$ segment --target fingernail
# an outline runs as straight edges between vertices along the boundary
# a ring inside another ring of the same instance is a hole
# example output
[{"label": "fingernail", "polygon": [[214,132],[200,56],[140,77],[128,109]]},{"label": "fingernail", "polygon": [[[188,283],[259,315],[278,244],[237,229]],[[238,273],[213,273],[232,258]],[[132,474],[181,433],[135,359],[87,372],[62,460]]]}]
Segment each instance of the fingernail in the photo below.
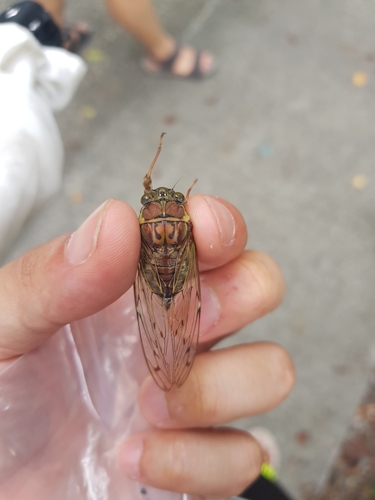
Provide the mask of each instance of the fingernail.
[{"label": "fingernail", "polygon": [[230,246],[233,242],[235,238],[235,222],[234,218],[231,213],[225,205],[221,202],[219,198],[209,196],[205,196],[205,198],[210,207],[215,218],[217,223],[221,239],[222,246]]},{"label": "fingernail", "polygon": [[145,384],[142,389],[140,400],[141,400],[141,408],[143,414],[149,422],[158,427],[164,427],[171,423],[166,397],[164,392],[158,387],[154,381],[150,378]]},{"label": "fingernail", "polygon": [[201,279],[201,299],[202,305],[201,309],[200,332],[200,339],[204,338],[211,328],[217,324],[220,318],[221,309],[219,300],[212,288],[208,286],[203,277]]},{"label": "fingernail", "polygon": [[138,437],[132,437],[123,443],[119,456],[119,462],[120,466],[123,470],[127,476],[133,479],[138,479],[140,476],[140,461],[143,451],[143,440]]},{"label": "fingernail", "polygon": [[112,200],[108,200],[97,208],[75,232],[71,236],[66,247],[66,255],[69,262],[75,266],[82,264],[87,261],[94,252],[97,246],[100,231],[104,218],[105,213]]}]

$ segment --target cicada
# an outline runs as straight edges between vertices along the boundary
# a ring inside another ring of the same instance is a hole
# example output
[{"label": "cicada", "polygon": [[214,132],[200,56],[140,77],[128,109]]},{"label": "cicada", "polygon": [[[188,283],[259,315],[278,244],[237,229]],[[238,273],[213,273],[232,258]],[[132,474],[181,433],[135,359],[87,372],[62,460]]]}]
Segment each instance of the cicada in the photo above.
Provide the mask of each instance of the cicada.
[{"label": "cicada", "polygon": [[144,193],[141,199],[142,207],[139,216],[141,239],[140,258],[134,288],[137,317],[143,350],[148,367],[155,381],[162,390],[168,391],[174,386],[179,387],[184,383],[192,367],[198,342],[201,305],[197,253],[192,231],[192,223],[186,209],[186,204],[196,180],[185,195],[170,188],[160,187],[153,190],[151,176],[154,166],[161,151],[163,133],[157,151],[143,182]]}]

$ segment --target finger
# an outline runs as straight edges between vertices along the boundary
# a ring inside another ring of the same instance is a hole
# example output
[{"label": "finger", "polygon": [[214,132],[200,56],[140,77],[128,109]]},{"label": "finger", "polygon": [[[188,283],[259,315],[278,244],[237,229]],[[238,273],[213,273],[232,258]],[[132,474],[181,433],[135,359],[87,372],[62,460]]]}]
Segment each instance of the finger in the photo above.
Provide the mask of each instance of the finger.
[{"label": "finger", "polygon": [[247,433],[230,429],[216,429],[208,431],[157,431],[133,436],[122,445],[119,455],[119,463],[125,473],[131,478],[161,489],[190,494],[198,494],[212,498],[225,498],[241,493],[259,474],[263,457],[258,443]]},{"label": "finger", "polygon": [[142,387],[139,398],[142,413],[153,425],[165,428],[188,427],[206,427],[224,424],[237,419],[265,412],[277,406],[290,392],[296,379],[291,359],[285,350],[277,344],[264,342],[250,344],[238,345],[230,348],[204,353],[197,357],[187,381],[179,388],[168,393],[163,393],[149,377]]},{"label": "finger", "polygon": [[188,211],[192,221],[194,237],[196,244],[201,269],[211,269],[222,265],[239,256],[245,247],[247,240],[247,229],[243,218],[239,211],[232,205],[218,197],[200,195],[196,195],[189,199],[188,206]]},{"label": "finger", "polygon": [[63,325],[92,314],[105,307],[122,295],[133,283],[137,266],[140,245],[139,226],[136,215],[131,207],[120,201],[108,200],[91,215],[74,234],[59,237],[55,240],[30,251],[17,260],[0,269],[0,359],[6,359],[25,352],[39,344]]},{"label": "finger", "polygon": [[212,343],[254,321],[277,307],[280,303],[284,295],[284,279],[279,267],[269,256],[261,252],[253,251],[246,251],[233,261],[219,268],[201,274],[202,305],[201,310],[200,343]]}]

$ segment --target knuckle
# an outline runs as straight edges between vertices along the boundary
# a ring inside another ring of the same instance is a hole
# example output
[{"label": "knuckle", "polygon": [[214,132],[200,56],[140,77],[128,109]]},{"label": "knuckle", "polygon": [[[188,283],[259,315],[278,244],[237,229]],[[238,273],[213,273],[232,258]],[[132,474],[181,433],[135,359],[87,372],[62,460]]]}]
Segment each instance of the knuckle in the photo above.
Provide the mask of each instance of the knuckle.
[{"label": "knuckle", "polygon": [[[53,304],[50,300],[50,296],[46,292],[44,275],[40,273],[41,266],[44,262],[44,259],[42,247],[31,250],[20,257],[15,262],[15,268],[14,268],[16,288],[18,295],[16,299],[18,304],[18,308],[23,308],[27,307],[29,311],[27,318],[28,323],[23,325],[29,329],[37,328],[41,330],[45,327],[48,329],[57,329],[62,326],[58,321],[54,321],[53,316],[54,313]],[[25,314],[20,314],[18,318],[22,321]]]},{"label": "knuckle", "polygon": [[35,288],[35,283],[34,278],[35,274],[35,270],[37,266],[37,257],[36,252],[28,252],[20,257],[18,261],[18,265],[16,269],[20,283],[24,289],[26,289],[28,293],[34,292]]},{"label": "knuckle", "polygon": [[178,490],[181,488],[181,485],[185,484],[188,479],[188,475],[187,464],[190,462],[187,455],[185,443],[178,438],[170,442],[169,463],[168,472],[169,476],[168,480],[168,484]]},{"label": "knuckle", "polygon": [[216,379],[212,378],[209,383],[204,375],[205,371],[199,369],[203,358],[205,358],[204,353],[200,358],[198,357],[195,369],[192,370],[192,374],[194,374],[191,380],[193,384],[194,389],[191,393],[191,398],[190,402],[187,406],[195,414],[192,415],[193,419],[201,425],[214,422],[219,410],[219,392],[214,380]]},{"label": "knuckle", "polygon": [[283,275],[279,267],[273,259],[264,253],[256,251],[249,251],[250,263],[250,269],[255,287],[255,292],[258,297],[259,308],[265,313],[273,309],[279,305],[284,295],[285,284]]},{"label": "knuckle", "polygon": [[164,434],[148,435],[144,442],[144,449],[142,458],[139,464],[139,477],[147,483],[161,489],[166,489],[178,492],[186,486],[189,475],[190,456],[187,449],[187,443],[176,433],[172,432],[171,434]]}]

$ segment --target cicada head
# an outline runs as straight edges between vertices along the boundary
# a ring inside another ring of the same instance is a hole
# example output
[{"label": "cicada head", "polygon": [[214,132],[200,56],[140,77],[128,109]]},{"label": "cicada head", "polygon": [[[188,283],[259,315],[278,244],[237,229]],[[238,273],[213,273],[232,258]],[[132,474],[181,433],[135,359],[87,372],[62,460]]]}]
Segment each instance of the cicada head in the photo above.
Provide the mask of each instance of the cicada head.
[{"label": "cicada head", "polygon": [[159,187],[159,188],[145,192],[141,199],[142,206],[139,218],[141,223],[147,221],[157,219],[165,219],[169,218],[178,219],[186,222],[191,219],[186,212],[185,208],[186,200],[185,196],[181,193],[165,187]]},{"label": "cicada head", "polygon": [[159,187],[159,188],[145,192],[141,199],[141,204],[144,206],[149,204],[153,202],[161,203],[163,202],[174,201],[178,203],[183,204],[186,202],[185,197],[182,193],[176,192],[172,189],[167,188],[163,187]]}]

